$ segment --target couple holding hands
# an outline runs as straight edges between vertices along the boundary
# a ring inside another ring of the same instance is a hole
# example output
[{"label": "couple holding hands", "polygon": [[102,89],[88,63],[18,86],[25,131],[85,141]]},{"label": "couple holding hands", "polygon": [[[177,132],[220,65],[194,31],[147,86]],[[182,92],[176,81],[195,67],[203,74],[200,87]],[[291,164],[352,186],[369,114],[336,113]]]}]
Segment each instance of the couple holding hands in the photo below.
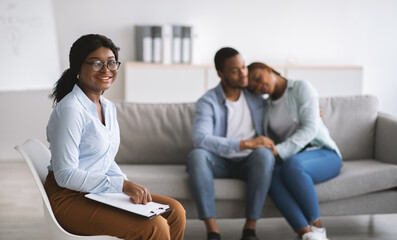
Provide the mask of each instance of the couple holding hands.
[{"label": "couple holding hands", "polygon": [[[315,89],[308,82],[288,80],[283,77],[275,70],[263,63],[255,62],[246,67],[241,55],[233,48],[222,48],[215,54],[215,66],[221,82],[217,87],[209,91],[196,103],[195,116],[193,127],[193,141],[196,148],[188,155],[187,162],[190,188],[196,201],[200,219],[204,220],[208,233],[208,240],[221,239],[215,219],[214,191],[213,178],[236,178],[246,181],[246,221],[243,229],[242,240],[257,240],[255,232],[256,222],[261,216],[264,203],[268,194],[291,226],[304,240],[327,240],[326,231],[321,222],[318,201],[314,185],[332,178],[339,174],[342,163],[341,155],[320,116],[319,100]],[[267,98],[262,97],[266,94]]]},{"label": "couple holding hands", "polygon": [[[262,63],[253,63],[246,67],[242,57],[234,48],[222,48],[215,54],[215,66],[221,81],[217,87],[208,91],[196,104],[193,132],[194,149],[187,157],[187,167],[190,188],[196,203],[200,219],[204,220],[207,230],[207,240],[220,240],[220,233],[216,221],[213,178],[236,178],[246,181],[246,219],[242,235],[242,240],[256,240],[256,222],[261,216],[264,203],[268,194],[291,226],[303,240],[327,240],[326,232],[321,222],[317,197],[314,185],[328,180],[338,175],[342,164],[340,152],[321,119],[318,97],[314,88],[308,82],[287,80],[272,68]],[[186,220],[184,207],[174,199],[150,193],[145,187],[127,179],[114,160],[120,140],[115,106],[101,95],[116,79],[119,66],[118,49],[110,39],[101,35],[91,34],[80,37],[72,46],[69,56],[70,67],[62,75],[54,87],[53,95],[55,106],[47,126],[47,135],[52,156],[45,188],[55,215],[62,227],[73,233],[83,235],[109,235],[124,239],[183,239]],[[170,206],[172,210],[150,220],[96,202],[84,197],[86,192],[125,192],[133,203],[145,203],[152,200]]]}]

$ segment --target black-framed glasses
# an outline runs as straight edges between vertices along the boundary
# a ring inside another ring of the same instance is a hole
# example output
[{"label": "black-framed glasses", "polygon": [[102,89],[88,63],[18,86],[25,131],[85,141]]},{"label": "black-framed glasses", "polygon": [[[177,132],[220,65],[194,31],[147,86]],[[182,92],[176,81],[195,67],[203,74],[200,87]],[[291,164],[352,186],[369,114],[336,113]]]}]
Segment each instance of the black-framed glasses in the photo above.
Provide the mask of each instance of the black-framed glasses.
[{"label": "black-framed glasses", "polygon": [[121,62],[115,61],[101,62],[103,61],[96,61],[92,62],[85,62],[83,63],[91,65],[92,69],[97,72],[101,71],[105,65],[105,63],[107,67],[110,71],[114,71],[118,70],[119,66],[120,66]]}]

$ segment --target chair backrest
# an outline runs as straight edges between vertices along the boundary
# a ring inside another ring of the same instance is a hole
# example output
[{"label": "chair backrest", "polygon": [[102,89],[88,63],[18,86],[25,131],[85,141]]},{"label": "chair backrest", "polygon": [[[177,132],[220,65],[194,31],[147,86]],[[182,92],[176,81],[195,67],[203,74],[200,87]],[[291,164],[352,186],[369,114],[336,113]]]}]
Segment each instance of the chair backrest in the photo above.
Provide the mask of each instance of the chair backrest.
[{"label": "chair backrest", "polygon": [[56,220],[54,215],[47,195],[45,191],[44,186],[45,179],[48,173],[47,167],[50,163],[51,155],[49,149],[40,141],[36,139],[29,139],[23,143],[14,147],[21,154],[23,158],[26,162],[34,178],[36,184],[40,192],[43,201],[44,207],[44,212],[49,214],[53,221],[55,225],[64,231]]},{"label": "chair backrest", "polygon": [[[43,201],[45,217],[47,213],[52,220],[51,225],[57,227],[63,234],[69,235],[59,224],[56,219],[54,215],[47,195],[44,188],[44,184],[48,171],[47,167],[50,163],[51,155],[49,149],[40,141],[36,139],[29,139],[22,144],[15,146],[15,148],[22,156],[26,162],[34,178],[36,184],[40,192]],[[48,227],[48,231],[51,232],[54,228]],[[45,224],[48,224],[47,220]]]},{"label": "chair backrest", "polygon": [[63,240],[80,239],[103,240],[118,239],[110,236],[81,236],[72,234],[64,230],[59,224],[56,219],[54,215],[48,198],[44,188],[44,182],[48,173],[47,167],[50,163],[51,155],[49,149],[40,141],[36,139],[29,139],[22,144],[15,146],[15,148],[22,156],[26,162],[31,172],[38,187],[43,201],[44,206],[44,215],[47,226],[47,229],[51,239]]},{"label": "chair backrest", "polygon": [[[42,186],[48,173],[47,167],[50,163],[51,155],[49,149],[40,141],[36,139],[29,139],[22,144],[15,147],[16,150],[20,153],[27,163],[35,179],[37,184]],[[39,180],[39,182],[36,181]]]}]

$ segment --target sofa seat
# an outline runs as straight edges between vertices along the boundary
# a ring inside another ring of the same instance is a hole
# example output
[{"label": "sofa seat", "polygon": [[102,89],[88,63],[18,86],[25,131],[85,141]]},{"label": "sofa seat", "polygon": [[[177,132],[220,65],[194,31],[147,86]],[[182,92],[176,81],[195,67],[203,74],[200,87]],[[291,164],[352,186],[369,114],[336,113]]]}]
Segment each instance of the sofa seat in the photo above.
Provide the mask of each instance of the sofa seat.
[{"label": "sofa seat", "polygon": [[334,200],[348,198],[392,188],[397,187],[397,165],[381,162],[371,159],[365,160],[353,160],[344,162],[340,173],[337,177],[325,182],[316,185],[316,189],[320,202],[324,202]]},{"label": "sofa seat", "polygon": [[[369,193],[397,187],[397,165],[379,162],[379,161],[369,159],[365,160],[345,161],[339,176],[328,181],[315,185],[320,202],[323,202],[352,197]],[[192,200],[188,184],[188,176],[185,165],[136,165],[124,164],[120,166],[129,179],[147,187],[150,192],[169,196],[181,200]],[[214,179],[215,191],[215,199],[220,200],[224,199],[231,200],[245,200],[245,182],[234,179]]]}]

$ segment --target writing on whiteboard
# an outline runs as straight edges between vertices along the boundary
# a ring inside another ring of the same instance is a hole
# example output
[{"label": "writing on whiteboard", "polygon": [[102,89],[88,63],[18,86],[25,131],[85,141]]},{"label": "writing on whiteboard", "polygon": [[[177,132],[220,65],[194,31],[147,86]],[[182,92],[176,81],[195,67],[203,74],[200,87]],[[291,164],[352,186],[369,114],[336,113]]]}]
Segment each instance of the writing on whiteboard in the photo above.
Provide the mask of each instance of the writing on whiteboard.
[{"label": "writing on whiteboard", "polygon": [[0,66],[8,71],[3,71],[0,81],[0,91],[19,90],[42,89],[51,88],[60,74],[58,52],[56,38],[55,25],[51,0],[2,0],[0,3],[0,51],[3,55],[0,59]]}]

